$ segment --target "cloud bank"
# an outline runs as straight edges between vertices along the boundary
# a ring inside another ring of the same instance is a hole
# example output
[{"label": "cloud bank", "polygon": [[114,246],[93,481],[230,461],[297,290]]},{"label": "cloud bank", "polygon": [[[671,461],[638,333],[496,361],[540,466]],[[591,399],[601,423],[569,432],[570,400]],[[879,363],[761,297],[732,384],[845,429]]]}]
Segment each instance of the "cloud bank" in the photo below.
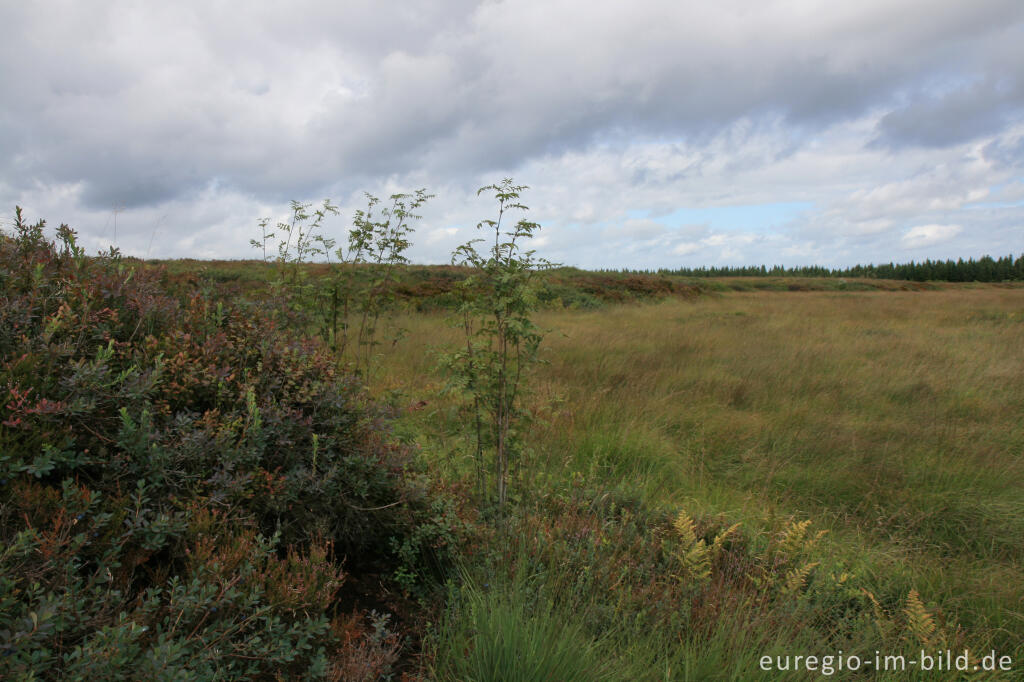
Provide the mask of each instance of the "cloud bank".
[{"label": "cloud bank", "polygon": [[75,226],[90,249],[116,243],[129,253],[159,257],[251,257],[247,244],[261,216],[281,216],[290,200],[335,199],[345,218],[328,227],[341,236],[365,189],[379,195],[426,186],[437,198],[426,206],[411,256],[419,262],[442,262],[492,209],[474,190],[508,175],[530,186],[531,218],[544,224],[544,256],[584,267],[662,267],[744,263],[831,264],[1021,252],[1024,187],[1024,7],[1017,0],[858,2],[827,5],[800,2],[636,3],[558,1],[480,2],[434,0],[397,7],[356,0],[343,3],[181,2],[171,4],[42,2],[0,6],[6,38],[0,45],[0,198],[5,216],[20,203],[30,214]]}]

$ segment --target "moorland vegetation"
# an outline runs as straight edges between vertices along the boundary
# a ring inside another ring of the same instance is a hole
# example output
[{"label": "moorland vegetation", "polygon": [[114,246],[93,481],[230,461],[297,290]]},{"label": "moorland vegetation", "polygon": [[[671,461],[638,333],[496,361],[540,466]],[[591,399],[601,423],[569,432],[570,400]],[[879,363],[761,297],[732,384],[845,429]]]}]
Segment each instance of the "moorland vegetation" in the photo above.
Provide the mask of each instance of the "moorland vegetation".
[{"label": "moorland vegetation", "polygon": [[[49,241],[42,224],[18,220],[0,242],[0,670],[10,679],[345,679],[544,680],[807,679],[806,671],[763,671],[762,657],[970,650],[972,667],[991,651],[1022,661],[1024,575],[1023,423],[1024,287],[848,278],[699,278],[670,273],[590,273],[552,266],[525,248],[539,226],[523,218],[522,187],[506,181],[481,189],[498,207],[449,267],[411,266],[404,259],[425,190],[366,201],[341,247],[324,233],[334,206],[293,203],[290,222],[259,225],[257,262],[143,262],[111,252],[87,257],[66,225]],[[870,679],[905,679],[906,673],[873,671]]]}]

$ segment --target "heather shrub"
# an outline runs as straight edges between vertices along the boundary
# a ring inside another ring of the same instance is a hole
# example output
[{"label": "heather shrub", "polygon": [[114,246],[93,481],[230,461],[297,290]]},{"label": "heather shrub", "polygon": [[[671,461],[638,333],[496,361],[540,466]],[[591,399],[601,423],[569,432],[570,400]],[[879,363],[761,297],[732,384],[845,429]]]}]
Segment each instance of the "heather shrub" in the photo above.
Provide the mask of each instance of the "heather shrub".
[{"label": "heather shrub", "polygon": [[0,547],[0,677],[77,679],[126,675],[177,679],[242,678],[272,675],[370,679],[385,674],[398,655],[398,636],[350,611],[363,597],[364,575],[401,575],[408,590],[419,585],[424,575],[443,571],[464,528],[453,502],[446,502],[412,465],[408,451],[388,436],[387,416],[315,341],[292,334],[260,304],[220,300],[185,284],[171,293],[159,269],[130,265],[117,251],[86,258],[69,227],[61,226],[56,244],[44,237],[44,223],[24,223],[19,209],[14,233],[0,242]]}]

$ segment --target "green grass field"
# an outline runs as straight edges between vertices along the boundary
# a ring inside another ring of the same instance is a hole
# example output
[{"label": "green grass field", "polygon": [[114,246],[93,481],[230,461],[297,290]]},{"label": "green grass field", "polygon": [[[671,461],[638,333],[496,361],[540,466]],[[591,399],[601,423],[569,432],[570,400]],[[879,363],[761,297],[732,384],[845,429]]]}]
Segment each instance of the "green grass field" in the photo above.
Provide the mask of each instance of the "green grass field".
[{"label": "green grass field", "polygon": [[[915,589],[946,639],[975,650],[992,649],[1021,661],[1024,613],[1024,290],[958,287],[926,292],[734,292],[584,312],[544,312],[538,320],[550,332],[545,342],[547,363],[533,376],[531,403],[538,417],[529,436],[530,455],[521,464],[516,485],[523,500],[545,499],[575,488],[599,502],[602,494],[636,499],[643,508],[673,514],[684,508],[693,518],[738,523],[751,547],[767,544],[792,521],[812,520],[812,528],[828,531],[807,554],[817,574],[845,572],[858,591],[869,592],[896,621],[906,617],[906,596]],[[752,664],[769,643],[799,654],[819,637],[848,627],[838,620],[853,617],[823,596],[800,613],[821,622],[805,632],[779,613],[780,605],[757,605],[757,585],[733,585],[739,610],[713,616],[708,636],[688,640],[689,658],[637,652],[657,645],[657,634],[645,643],[604,624],[591,635],[630,638],[633,648],[612,647],[608,655],[627,665],[630,657],[657,680],[688,665],[698,680],[701,660],[715,669],[714,656]],[[404,417],[404,427],[434,465],[453,478],[469,478],[468,448],[457,414],[440,393],[430,351],[458,341],[440,315],[411,315],[396,321],[411,331],[407,339],[382,357],[380,387],[403,390],[402,401],[428,403]],[[610,593],[559,597],[588,587],[569,574],[580,569],[568,559],[562,565],[540,562],[549,597],[579,615],[615,599]],[[860,633],[875,646],[909,646],[913,638],[876,626],[880,633]],[[742,665],[728,673],[745,680]]]}]

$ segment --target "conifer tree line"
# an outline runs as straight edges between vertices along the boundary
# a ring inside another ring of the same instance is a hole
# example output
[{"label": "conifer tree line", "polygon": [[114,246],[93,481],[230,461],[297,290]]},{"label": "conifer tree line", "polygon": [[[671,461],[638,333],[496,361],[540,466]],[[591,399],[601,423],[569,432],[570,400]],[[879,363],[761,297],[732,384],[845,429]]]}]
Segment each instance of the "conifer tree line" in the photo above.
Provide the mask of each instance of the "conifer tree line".
[{"label": "conifer tree line", "polygon": [[929,260],[899,264],[858,265],[846,268],[831,268],[820,266],[785,267],[781,265],[767,266],[721,266],[633,271],[651,274],[675,275],[689,277],[762,277],[766,276],[805,277],[839,277],[905,280],[916,281],[983,282],[1017,281],[1024,280],[1024,254],[1014,259],[1013,254],[996,259],[987,255],[978,259],[935,261]]}]

